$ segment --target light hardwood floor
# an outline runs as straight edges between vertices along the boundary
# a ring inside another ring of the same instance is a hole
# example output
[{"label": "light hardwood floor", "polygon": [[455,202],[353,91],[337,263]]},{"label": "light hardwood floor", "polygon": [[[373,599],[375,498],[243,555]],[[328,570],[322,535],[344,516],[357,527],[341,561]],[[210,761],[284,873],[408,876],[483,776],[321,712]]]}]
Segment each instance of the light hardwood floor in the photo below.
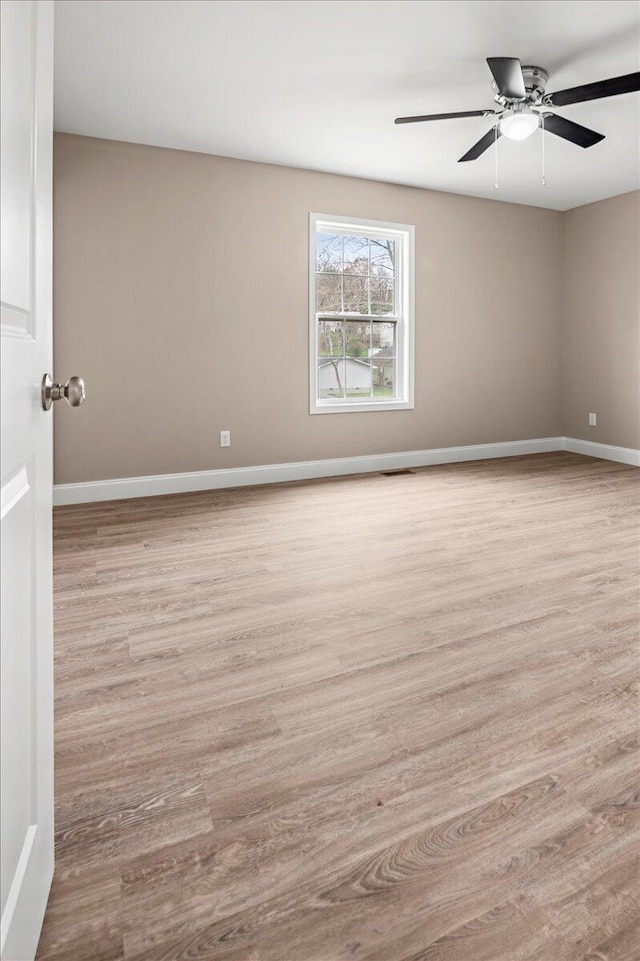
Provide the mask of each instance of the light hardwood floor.
[{"label": "light hardwood floor", "polygon": [[55,514],[57,869],[38,955],[39,961],[530,961],[637,961],[638,859],[638,552],[639,471],[627,466],[561,453],[430,468],[392,478],[379,475],[60,508]]}]

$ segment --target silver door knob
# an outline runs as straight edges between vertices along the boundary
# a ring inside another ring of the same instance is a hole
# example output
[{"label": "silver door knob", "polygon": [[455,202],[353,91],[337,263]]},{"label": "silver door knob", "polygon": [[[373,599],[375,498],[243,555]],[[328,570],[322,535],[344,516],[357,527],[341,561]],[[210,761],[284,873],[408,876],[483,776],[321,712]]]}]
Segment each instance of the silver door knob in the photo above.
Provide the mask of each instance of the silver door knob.
[{"label": "silver door knob", "polygon": [[70,377],[64,385],[54,383],[50,374],[45,374],[42,381],[42,405],[44,410],[49,410],[52,406],[53,402],[64,398],[70,406],[75,407],[80,406],[85,399],[86,395],[85,385],[82,378],[75,376]]}]

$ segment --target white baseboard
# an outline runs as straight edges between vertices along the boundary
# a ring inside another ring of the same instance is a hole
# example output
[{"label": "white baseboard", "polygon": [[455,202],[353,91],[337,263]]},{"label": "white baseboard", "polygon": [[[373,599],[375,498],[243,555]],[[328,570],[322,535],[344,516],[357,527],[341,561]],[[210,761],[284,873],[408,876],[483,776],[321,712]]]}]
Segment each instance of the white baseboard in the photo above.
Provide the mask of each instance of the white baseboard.
[{"label": "white baseboard", "polygon": [[53,505],[66,505],[167,494],[256,485],[390,470],[566,450],[640,466],[640,451],[560,437],[553,437],[496,443],[312,461],[161,475],[123,478],[81,483],[54,485]]},{"label": "white baseboard", "polygon": [[605,444],[573,438],[565,437],[564,442],[564,450],[571,452],[602,459],[610,460],[634,466],[640,467],[640,450]]},{"label": "white baseboard", "polygon": [[255,485],[389,470],[561,450],[563,438],[555,437],[477,445],[290,463],[162,475],[135,477],[59,485],[54,485],[54,505],[63,505],[164,494]]}]

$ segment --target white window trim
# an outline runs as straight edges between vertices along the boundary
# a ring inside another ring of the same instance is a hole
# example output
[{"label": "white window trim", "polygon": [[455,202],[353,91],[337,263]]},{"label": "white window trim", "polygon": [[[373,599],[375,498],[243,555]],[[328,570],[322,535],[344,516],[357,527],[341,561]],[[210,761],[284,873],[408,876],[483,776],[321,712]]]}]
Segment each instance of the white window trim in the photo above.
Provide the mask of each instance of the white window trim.
[{"label": "white window trim", "polygon": [[[414,308],[415,292],[414,287],[415,265],[414,243],[415,229],[413,225],[408,225],[317,213],[310,213],[309,266],[310,408],[310,414],[347,413],[414,409]],[[398,324],[398,379],[402,385],[402,396],[392,401],[366,400],[350,403],[328,399],[319,401],[317,390],[318,375],[316,293],[316,235],[318,228],[325,226],[346,231],[364,227],[373,234],[377,231],[385,235],[394,234],[399,242],[400,268],[396,282],[399,282],[402,323]]]}]

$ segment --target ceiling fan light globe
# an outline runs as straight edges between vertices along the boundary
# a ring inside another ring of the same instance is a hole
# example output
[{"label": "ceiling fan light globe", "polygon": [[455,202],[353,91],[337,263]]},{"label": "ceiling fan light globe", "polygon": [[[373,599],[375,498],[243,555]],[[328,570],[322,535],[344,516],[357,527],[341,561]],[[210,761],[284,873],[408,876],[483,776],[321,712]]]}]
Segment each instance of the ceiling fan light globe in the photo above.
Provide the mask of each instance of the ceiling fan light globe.
[{"label": "ceiling fan light globe", "polygon": [[523,140],[535,132],[541,123],[538,114],[531,112],[520,111],[511,113],[500,121],[500,133],[510,139],[517,140]]}]

